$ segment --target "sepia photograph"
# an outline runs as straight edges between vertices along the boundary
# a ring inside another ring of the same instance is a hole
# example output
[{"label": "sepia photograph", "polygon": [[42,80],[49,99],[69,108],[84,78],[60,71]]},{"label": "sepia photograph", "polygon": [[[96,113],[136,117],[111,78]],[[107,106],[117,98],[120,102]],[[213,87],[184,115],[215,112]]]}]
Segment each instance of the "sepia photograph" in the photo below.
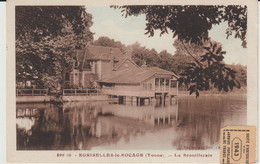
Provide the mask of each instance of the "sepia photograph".
[{"label": "sepia photograph", "polygon": [[[15,112],[7,117],[14,119],[16,124],[10,128],[15,137],[14,144],[16,152],[40,151],[59,151],[53,157],[72,156],[63,151],[76,152],[85,152],[74,156],[105,157],[110,157],[106,154],[91,154],[92,151],[151,151],[179,151],[183,153],[167,155],[168,158],[187,157],[201,157],[205,159],[215,156],[211,152],[220,151],[221,129],[227,126],[247,126],[249,117],[248,98],[248,67],[250,63],[250,42],[248,38],[248,14],[250,13],[246,4],[210,5],[160,5],[146,4],[136,5],[123,4],[94,5],[83,4],[79,5],[15,5],[14,40],[14,79],[12,86],[16,87],[9,91],[15,94]],[[146,157],[163,158],[165,154],[152,154],[142,153],[122,154],[118,153],[118,157]],[[198,153],[187,153],[183,151],[201,151]]]}]

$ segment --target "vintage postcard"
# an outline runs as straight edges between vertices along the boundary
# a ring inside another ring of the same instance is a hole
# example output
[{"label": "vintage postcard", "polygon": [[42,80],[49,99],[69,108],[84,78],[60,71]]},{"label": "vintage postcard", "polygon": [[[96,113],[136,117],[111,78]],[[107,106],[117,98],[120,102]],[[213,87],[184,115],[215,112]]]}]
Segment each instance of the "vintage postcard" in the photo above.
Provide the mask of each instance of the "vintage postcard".
[{"label": "vintage postcard", "polygon": [[257,0],[233,0],[229,1],[219,0],[214,1],[202,0],[173,1],[145,0],[138,1],[118,0],[105,1],[99,0],[56,1],[10,0],[7,4],[7,122],[7,162],[12,163],[85,163],[146,163],[150,162],[163,163],[251,163],[257,162],[257,108],[258,104],[257,85],[257,35]]}]

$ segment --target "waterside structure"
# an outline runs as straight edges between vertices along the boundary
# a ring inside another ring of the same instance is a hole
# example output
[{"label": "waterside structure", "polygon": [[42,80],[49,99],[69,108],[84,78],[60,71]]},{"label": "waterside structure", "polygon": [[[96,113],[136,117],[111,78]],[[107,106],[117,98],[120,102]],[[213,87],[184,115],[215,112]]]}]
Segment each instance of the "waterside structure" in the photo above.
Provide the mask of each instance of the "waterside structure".
[{"label": "waterside structure", "polygon": [[[140,105],[147,103],[151,103],[151,101],[159,101],[160,104],[170,101],[178,95],[178,77],[175,73],[156,67],[148,67],[145,62],[142,66],[139,66],[132,60],[130,55],[126,54],[125,55],[117,48],[99,46],[89,45],[83,50],[76,50],[73,56],[73,68],[71,72],[67,72],[66,77],[67,88],[78,88],[76,89],[64,89],[58,101],[77,101],[100,100],[107,100],[116,99],[119,103],[123,103],[130,101]],[[17,102],[47,102],[53,99],[57,100],[57,99],[47,95],[48,91],[46,90],[38,90],[34,89],[31,91],[21,90],[17,90]],[[36,91],[40,93],[35,95]],[[27,95],[23,94],[27,92]]]},{"label": "waterside structure", "polygon": [[136,102],[138,106],[144,104],[147,102],[149,103],[154,100],[160,101],[160,103],[165,103],[165,101],[170,100],[178,95],[178,84],[177,80],[178,76],[171,72],[155,67],[150,67],[143,65],[140,67],[137,66],[134,68],[129,69],[128,63],[125,62],[121,67],[125,67],[117,71],[112,72],[105,77],[98,81],[103,91],[103,93],[108,95],[111,97],[118,97],[120,103],[124,103],[126,101]]}]

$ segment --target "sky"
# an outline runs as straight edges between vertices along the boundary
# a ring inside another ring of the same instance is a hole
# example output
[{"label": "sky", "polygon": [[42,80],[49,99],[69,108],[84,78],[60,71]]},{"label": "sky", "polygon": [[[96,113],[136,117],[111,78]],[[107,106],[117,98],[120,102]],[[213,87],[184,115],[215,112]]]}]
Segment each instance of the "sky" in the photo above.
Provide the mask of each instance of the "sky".
[{"label": "sky", "polygon": [[[130,45],[136,43],[134,42],[139,42],[141,45],[151,49],[153,48],[159,52],[166,49],[169,53],[174,54],[176,49],[173,46],[174,38],[172,38],[172,33],[166,34],[160,36],[160,30],[155,31],[155,35],[153,37],[149,37],[144,34],[146,25],[145,15],[133,16],[125,18],[122,14],[120,9],[115,9],[108,7],[86,7],[88,13],[92,14],[92,21],[94,22],[90,30],[95,33],[94,38],[95,40],[102,36],[106,36],[117,41],[119,41],[126,45]],[[223,50],[227,51],[224,61],[228,64],[238,64],[247,65],[247,49],[242,47],[240,39],[234,39],[232,36],[226,39],[226,33],[227,23],[223,23],[214,27],[209,31],[209,35],[212,40],[222,43]]]}]

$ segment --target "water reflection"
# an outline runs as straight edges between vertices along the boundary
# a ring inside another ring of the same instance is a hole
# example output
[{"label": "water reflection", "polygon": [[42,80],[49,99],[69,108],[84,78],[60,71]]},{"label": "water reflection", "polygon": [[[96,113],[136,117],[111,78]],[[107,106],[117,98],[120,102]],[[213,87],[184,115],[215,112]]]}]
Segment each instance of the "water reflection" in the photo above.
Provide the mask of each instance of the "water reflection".
[{"label": "water reflection", "polygon": [[100,149],[104,150],[111,149],[172,149],[210,149],[218,148],[219,142],[220,128],[229,125],[246,125],[246,96],[240,96],[231,97],[223,96],[217,96],[213,97],[205,96],[201,96],[198,100],[193,97],[183,97],[179,99],[177,104],[169,104],[158,106],[154,104],[141,106],[135,106],[129,103],[122,105],[105,101],[87,102],[79,102],[67,103],[61,106],[56,106],[49,104],[17,104],[17,110],[16,114],[17,122],[17,150],[79,150]]}]

